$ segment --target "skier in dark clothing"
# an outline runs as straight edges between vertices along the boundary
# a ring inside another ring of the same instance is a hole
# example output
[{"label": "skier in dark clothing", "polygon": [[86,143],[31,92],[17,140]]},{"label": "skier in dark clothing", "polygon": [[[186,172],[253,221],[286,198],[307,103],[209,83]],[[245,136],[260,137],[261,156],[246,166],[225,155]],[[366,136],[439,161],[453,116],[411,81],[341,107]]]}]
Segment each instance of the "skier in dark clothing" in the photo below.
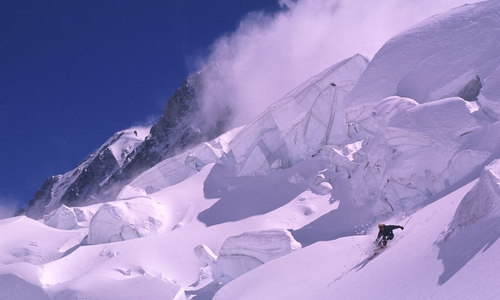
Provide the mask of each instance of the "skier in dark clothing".
[{"label": "skier in dark clothing", "polygon": [[379,230],[377,238],[375,242],[383,248],[385,248],[388,240],[392,240],[394,237],[393,229],[399,229],[404,230],[404,226],[395,225],[391,225],[379,224],[378,226]]}]

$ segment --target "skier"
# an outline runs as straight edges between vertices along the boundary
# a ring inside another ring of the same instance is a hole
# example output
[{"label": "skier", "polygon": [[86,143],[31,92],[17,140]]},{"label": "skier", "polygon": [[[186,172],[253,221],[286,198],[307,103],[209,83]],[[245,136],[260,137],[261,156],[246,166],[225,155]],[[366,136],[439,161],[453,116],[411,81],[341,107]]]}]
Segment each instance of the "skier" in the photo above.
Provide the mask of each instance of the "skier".
[{"label": "skier", "polygon": [[378,225],[379,231],[377,238],[374,243],[378,244],[381,248],[385,248],[388,240],[392,240],[394,237],[393,229],[399,229],[404,230],[404,226],[394,225],[386,225],[382,223]]}]

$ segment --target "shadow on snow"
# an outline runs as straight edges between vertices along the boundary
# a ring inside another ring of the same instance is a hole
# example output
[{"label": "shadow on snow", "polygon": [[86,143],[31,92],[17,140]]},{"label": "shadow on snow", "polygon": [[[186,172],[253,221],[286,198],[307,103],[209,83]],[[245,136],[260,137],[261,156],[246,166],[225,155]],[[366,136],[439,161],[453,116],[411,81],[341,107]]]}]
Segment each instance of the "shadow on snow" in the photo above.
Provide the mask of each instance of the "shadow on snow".
[{"label": "shadow on snow", "polygon": [[437,243],[440,248],[438,258],[442,260],[445,269],[439,278],[438,283],[440,285],[444,284],[450,279],[459,271],[474,257],[481,251],[485,252],[497,241],[500,236],[500,217],[483,220],[479,220],[471,227],[463,227],[458,229]]},{"label": "shadow on snow", "polygon": [[283,206],[291,201],[304,191],[304,188],[296,184],[289,183],[283,180],[283,176],[289,175],[282,172],[273,173],[266,176],[258,177],[231,177],[230,173],[226,170],[224,166],[215,165],[205,182],[204,187],[205,198],[214,198],[221,197],[215,204],[198,215],[198,220],[209,226],[217,225],[222,223],[238,221],[256,215],[262,215]]},{"label": "shadow on snow", "polygon": [[[342,179],[338,178],[332,182],[333,189],[331,194],[333,199],[340,199],[339,207],[335,210],[329,212],[298,230],[290,230],[295,239],[305,247],[320,241],[327,241],[337,239],[343,237],[366,234],[366,228],[372,225],[375,221],[371,205],[361,206],[356,206],[350,198],[350,184],[349,179]],[[334,174],[329,176],[333,178]]]}]

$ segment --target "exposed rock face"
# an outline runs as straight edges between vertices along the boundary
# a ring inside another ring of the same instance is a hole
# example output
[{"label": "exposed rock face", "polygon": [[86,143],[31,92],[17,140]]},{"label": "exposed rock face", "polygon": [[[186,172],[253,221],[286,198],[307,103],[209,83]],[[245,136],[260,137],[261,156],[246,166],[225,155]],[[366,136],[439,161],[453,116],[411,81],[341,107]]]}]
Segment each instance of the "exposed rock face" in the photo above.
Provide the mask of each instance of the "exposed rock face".
[{"label": "exposed rock face", "polygon": [[78,177],[68,188],[61,198],[60,203],[71,206],[77,206],[82,204],[98,192],[99,185],[97,184],[104,181],[111,173],[119,168],[119,164],[109,148],[105,148],[102,152],[98,154],[96,158],[92,160],[88,166],[81,169],[76,169],[79,173]]},{"label": "exposed rock face", "polygon": [[202,113],[203,100],[200,95],[203,88],[202,79],[203,71],[187,78],[171,97],[168,102],[163,114],[156,124],[152,126],[150,133],[146,140],[129,155],[124,165],[116,171],[99,191],[100,196],[108,201],[114,199],[121,188],[132,181],[135,177],[164,160],[200,143],[211,140],[220,135],[226,130],[230,119],[230,111],[228,110],[218,116],[207,118]]},{"label": "exposed rock face", "polygon": [[227,126],[229,111],[225,114],[225,118],[222,118],[210,121],[205,118],[201,112],[202,106],[202,100],[199,95],[202,88],[201,72],[186,79],[169,100],[164,112],[158,121],[151,129],[150,134],[146,140],[129,157],[129,162],[127,163],[111,177],[108,185],[104,189],[108,191],[116,190],[112,186],[117,183],[120,186],[130,182],[134,177],[165,159],[173,156],[199,143],[213,139],[224,132]]},{"label": "exposed rock face", "polygon": [[34,218],[38,218],[43,217],[44,208],[50,201],[52,197],[51,194],[55,184],[60,180],[61,176],[51,176],[50,178],[46,179],[42,186],[36,193],[29,203],[26,213],[27,216]]},{"label": "exposed rock face", "polygon": [[478,95],[480,94],[482,86],[480,78],[476,75],[469,83],[458,92],[457,96],[462,98],[467,101],[475,101],[478,99]]},{"label": "exposed rock face", "polygon": [[53,176],[45,181],[42,187],[30,202],[27,210],[26,215],[33,218],[38,219],[49,213],[62,205],[71,206],[77,206],[99,202],[99,200],[94,197],[99,188],[99,184],[105,180],[115,171],[119,168],[118,162],[109,147],[111,147],[123,134],[117,134],[109,140],[93,154],[86,158],[78,167],[63,175]]}]

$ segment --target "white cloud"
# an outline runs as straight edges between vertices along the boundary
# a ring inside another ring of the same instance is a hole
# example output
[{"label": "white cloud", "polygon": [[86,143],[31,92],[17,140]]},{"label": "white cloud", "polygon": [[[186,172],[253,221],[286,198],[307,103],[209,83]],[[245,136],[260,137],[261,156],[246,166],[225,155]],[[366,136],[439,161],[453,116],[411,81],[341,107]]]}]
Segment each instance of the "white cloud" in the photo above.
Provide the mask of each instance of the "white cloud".
[{"label": "white cloud", "polygon": [[464,4],[466,0],[421,0],[417,1],[399,0],[296,0],[280,0],[282,10],[271,15],[260,12],[249,13],[234,33],[221,37],[215,41],[208,56],[197,65],[198,69],[205,68],[210,62],[218,61],[217,67],[211,68],[204,91],[204,98],[207,104],[206,111],[210,116],[222,111],[224,107],[230,107],[234,114],[234,126],[246,124],[271,104],[275,102],[299,84],[337,62],[358,53],[371,58],[386,41],[396,34],[415,23],[433,15]]}]

